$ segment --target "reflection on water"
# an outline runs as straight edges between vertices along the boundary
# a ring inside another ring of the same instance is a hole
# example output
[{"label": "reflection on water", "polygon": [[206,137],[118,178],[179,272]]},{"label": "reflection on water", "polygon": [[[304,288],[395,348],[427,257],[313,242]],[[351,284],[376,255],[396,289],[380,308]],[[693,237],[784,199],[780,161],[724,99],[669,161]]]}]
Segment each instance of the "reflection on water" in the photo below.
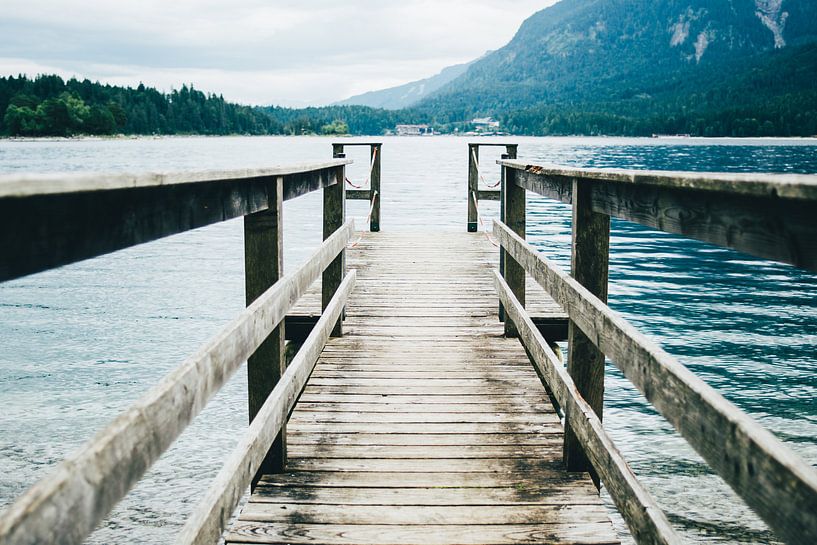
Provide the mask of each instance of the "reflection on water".
[{"label": "reflection on water", "polygon": [[[232,221],[0,285],[0,470],[0,505],[5,505],[194,350],[243,306],[243,261],[241,222]],[[614,220],[611,244],[610,305],[811,463],[817,464],[817,385],[814,356],[817,333],[817,277],[799,270]],[[608,366],[604,422],[631,464],[687,540],[695,542],[767,543],[774,538],[612,365]],[[0,172],[81,170],[118,171],[243,168],[329,158],[329,140],[316,138],[176,138],[159,140],[61,142],[0,142]],[[89,542],[169,542],[235,443],[235,433],[246,425],[246,388],[239,372]],[[738,172],[817,172],[817,140],[661,140],[554,138],[516,138],[523,159],[580,166]],[[467,140],[452,138],[385,138],[383,152],[383,229],[465,229]],[[570,208],[529,195],[529,238],[564,267],[569,266]],[[298,264],[320,240],[319,195],[312,195],[285,205],[287,267]],[[368,170],[363,148],[349,148],[351,179],[364,179]],[[499,149],[484,148],[480,156],[487,183],[496,180]],[[351,202],[350,214],[365,217],[367,203]],[[486,216],[496,215],[496,203],[483,203],[480,211]]]}]

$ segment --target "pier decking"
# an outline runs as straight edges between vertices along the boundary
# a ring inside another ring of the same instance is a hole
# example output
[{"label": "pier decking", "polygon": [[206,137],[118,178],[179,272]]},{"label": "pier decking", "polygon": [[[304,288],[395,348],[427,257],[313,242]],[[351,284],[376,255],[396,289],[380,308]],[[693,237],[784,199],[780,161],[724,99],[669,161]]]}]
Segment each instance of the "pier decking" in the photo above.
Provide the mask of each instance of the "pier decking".
[{"label": "pier decking", "polygon": [[[287,425],[288,463],[285,474],[264,475],[238,519],[225,536],[228,543],[448,544],[515,543],[618,543],[609,518],[588,473],[566,473],[561,463],[563,432],[559,419],[520,342],[504,337],[491,271],[497,266],[498,253],[482,233],[368,233],[347,254],[347,267],[357,270],[357,284],[348,301],[343,337],[329,340]],[[564,317],[559,306],[531,285],[537,316]]]},{"label": "pier decking", "polygon": [[[370,149],[369,187],[346,191],[344,144],[334,144],[332,161],[269,169],[129,175],[72,174],[0,176],[0,282],[18,278],[233,218],[244,218],[246,308],[85,445],[17,499],[0,517],[0,545],[80,545],[234,374],[247,363],[249,425],[176,537],[180,545],[263,543],[371,545],[610,544],[619,542],[597,492],[603,484],[637,544],[676,545],[682,542],[662,510],[635,475],[602,424],[605,362],[609,359],[705,461],[786,544],[811,545],[817,542],[817,470],[606,305],[611,218],[615,217],[817,272],[817,177],[579,169],[520,162],[515,144],[505,145],[499,190],[480,188],[479,143],[468,144],[467,221],[462,232],[381,232],[381,143],[365,143]],[[573,206],[570,275],[525,240],[527,191]],[[305,263],[287,275],[283,267],[283,202],[316,191],[323,191],[323,243]],[[370,201],[369,232],[360,234],[346,215],[346,198]],[[492,241],[478,232],[480,199],[500,200],[500,219],[493,222]],[[556,353],[554,342],[567,340],[566,358]],[[249,490],[249,501],[234,519]]]}]

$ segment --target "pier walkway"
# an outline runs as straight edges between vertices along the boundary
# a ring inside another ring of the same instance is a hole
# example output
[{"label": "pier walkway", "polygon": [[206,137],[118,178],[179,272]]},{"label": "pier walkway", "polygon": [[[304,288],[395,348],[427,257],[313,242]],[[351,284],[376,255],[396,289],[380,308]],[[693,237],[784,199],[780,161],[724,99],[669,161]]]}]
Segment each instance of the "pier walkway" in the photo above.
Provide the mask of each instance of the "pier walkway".
[{"label": "pier walkway", "polygon": [[[574,168],[521,162],[515,144],[504,145],[499,189],[492,189],[480,174],[479,149],[484,143],[468,144],[468,171],[462,232],[381,232],[381,143],[333,144],[333,159],[319,163],[251,170],[132,174],[0,175],[0,283],[230,219],[243,218],[246,308],[83,446],[24,493],[0,515],[0,545],[81,545],[239,368],[246,368],[249,421],[217,476],[196,503],[175,541],[181,545],[228,543],[395,545],[613,544],[620,542],[598,492],[603,486],[637,544],[675,545],[683,542],[655,500],[633,472],[603,425],[605,363],[609,361],[785,544],[817,544],[817,470],[607,305],[611,217],[817,272],[817,176],[696,173]],[[526,240],[528,192],[572,206],[571,265],[569,274]],[[322,191],[323,242],[297,270],[283,274],[284,202],[315,191]],[[368,182],[347,190],[345,146],[366,145],[371,155]],[[368,231],[360,233],[346,216],[346,199],[369,201]],[[500,200],[500,216],[489,233],[478,233],[480,200]],[[556,343],[566,341],[564,358]]]},{"label": "pier walkway", "polygon": [[[563,427],[519,340],[506,338],[497,314],[498,306],[492,271],[496,268],[498,252],[481,233],[369,233],[347,253],[348,267],[357,271],[357,284],[349,299],[342,337],[329,340],[287,425],[287,472],[263,476],[250,501],[226,536],[227,543],[342,543],[390,544],[619,543],[597,491],[587,473],[565,473],[562,464]],[[537,315],[563,316],[560,307],[531,285]]]}]

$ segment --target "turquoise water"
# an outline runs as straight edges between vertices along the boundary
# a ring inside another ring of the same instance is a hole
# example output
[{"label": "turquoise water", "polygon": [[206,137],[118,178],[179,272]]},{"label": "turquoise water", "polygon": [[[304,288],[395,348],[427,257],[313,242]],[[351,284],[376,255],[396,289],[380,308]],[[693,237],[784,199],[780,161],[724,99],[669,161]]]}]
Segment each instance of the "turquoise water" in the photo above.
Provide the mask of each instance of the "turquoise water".
[{"label": "turquoise water", "polygon": [[[243,307],[243,255],[241,221],[232,221],[0,285],[0,506],[7,504],[185,358]],[[817,275],[614,220],[611,244],[610,304],[729,399],[766,426],[812,464],[817,464],[817,387],[815,355],[817,340]],[[613,367],[608,366],[605,423],[628,460],[687,540],[694,542],[767,543],[774,538]],[[0,171],[141,171],[254,167],[330,158],[330,140],[319,138],[174,138],[154,140],[19,142],[0,141]],[[91,538],[89,543],[154,543],[170,541],[232,447],[246,420],[246,388],[240,372]],[[817,173],[817,140],[654,140],[650,139],[514,138],[521,158],[581,166],[720,171]],[[382,229],[465,229],[466,140],[454,138],[385,138],[383,152]],[[564,266],[569,264],[570,208],[530,195],[528,237]],[[320,241],[320,195],[311,195],[285,204],[287,267],[296,266]],[[487,184],[498,180],[497,149],[484,148],[480,155]],[[352,180],[366,177],[365,150],[349,147]],[[350,215],[366,216],[366,203],[352,202]],[[497,214],[492,202],[480,206],[485,219]]]}]

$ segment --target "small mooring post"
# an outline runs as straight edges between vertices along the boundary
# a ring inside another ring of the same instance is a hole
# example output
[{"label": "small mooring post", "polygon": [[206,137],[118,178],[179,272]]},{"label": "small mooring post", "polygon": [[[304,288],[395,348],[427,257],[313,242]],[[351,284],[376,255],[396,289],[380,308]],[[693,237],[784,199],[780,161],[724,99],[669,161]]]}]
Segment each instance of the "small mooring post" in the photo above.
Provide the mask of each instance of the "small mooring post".
[{"label": "small mooring post", "polygon": [[[501,178],[501,202],[500,213],[501,219],[511,230],[524,239],[526,235],[526,191],[515,183],[515,170],[503,166]],[[511,290],[523,307],[525,304],[525,290],[526,274],[524,268],[504,250],[500,247],[500,271]],[[512,321],[503,316],[505,324],[504,328],[505,336],[510,337],[519,336],[516,327]]]},{"label": "small mooring post", "polygon": [[479,144],[468,144],[468,166],[467,203],[467,232],[478,232],[478,217],[477,204],[475,201],[478,190],[479,176],[478,166],[479,148]]},{"label": "small mooring post", "polygon": [[371,198],[374,201],[372,205],[372,211],[370,221],[370,232],[380,232],[380,212],[382,199],[381,196],[381,168],[382,144],[371,144],[371,152],[370,159],[373,163],[370,182]]},{"label": "small mooring post", "polygon": [[[245,286],[246,302],[248,306],[283,276],[283,177],[277,177],[267,189],[268,209],[244,217],[245,275]],[[285,326],[283,320],[250,357],[247,363],[249,420],[253,420],[286,369],[285,336]],[[252,483],[253,490],[261,475],[284,472],[286,464],[286,427],[281,429]]]},{"label": "small mooring post", "polygon": [[[587,181],[573,180],[572,191],[572,236],[571,275],[601,301],[607,302],[610,228],[610,216],[592,211],[591,186]],[[569,323],[568,342],[568,371],[581,394],[601,420],[603,412],[605,356],[571,319]],[[568,413],[565,420],[564,461],[568,471],[590,471],[595,483],[599,486],[599,480],[587,458],[571,425],[572,415]]]},{"label": "small mooring post", "polygon": [[[337,167],[335,171],[336,183],[323,189],[323,240],[328,238],[345,223],[345,166],[341,165]],[[324,271],[322,277],[322,311],[326,309],[345,276],[345,248]],[[343,151],[343,145],[333,144],[333,158],[345,158]],[[332,332],[332,336],[337,337],[342,336],[342,326],[343,316],[340,317]]]}]

